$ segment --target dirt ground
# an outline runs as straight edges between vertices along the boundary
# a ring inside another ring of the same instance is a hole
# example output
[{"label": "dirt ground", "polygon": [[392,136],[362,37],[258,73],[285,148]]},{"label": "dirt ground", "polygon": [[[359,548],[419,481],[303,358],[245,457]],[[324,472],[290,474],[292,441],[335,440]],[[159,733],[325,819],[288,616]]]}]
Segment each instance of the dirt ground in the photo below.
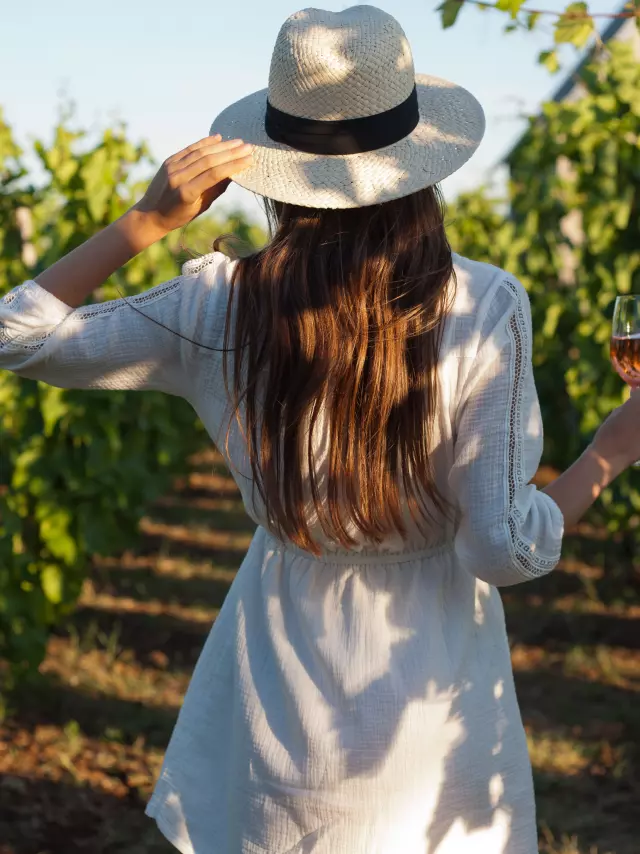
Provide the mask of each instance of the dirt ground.
[{"label": "dirt ground", "polygon": [[[39,684],[14,696],[9,716],[0,727],[0,854],[169,854],[174,851],[143,813],[195,661],[251,540],[255,524],[245,515],[239,494],[220,456],[213,450],[193,458],[190,473],[141,521],[139,546],[115,559],[96,559],[74,618],[51,639]],[[535,773],[541,854],[636,854],[640,849],[640,561],[603,533],[583,525],[567,534],[561,566],[545,580],[503,590],[517,688]]]}]

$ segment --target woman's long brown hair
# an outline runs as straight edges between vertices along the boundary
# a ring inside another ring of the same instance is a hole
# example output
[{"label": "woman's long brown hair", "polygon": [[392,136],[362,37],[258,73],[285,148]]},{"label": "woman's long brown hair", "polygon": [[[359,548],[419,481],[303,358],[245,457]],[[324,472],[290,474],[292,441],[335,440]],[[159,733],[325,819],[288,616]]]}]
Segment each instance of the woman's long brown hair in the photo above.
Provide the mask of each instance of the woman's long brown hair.
[{"label": "woman's long brown hair", "polygon": [[[246,438],[253,479],[279,536],[316,555],[321,554],[305,519],[303,453],[307,460],[309,487],[324,534],[347,549],[356,543],[344,527],[348,517],[367,538],[378,543],[395,530],[406,540],[401,493],[403,488],[411,515],[421,532],[420,519],[433,518],[433,512],[419,495],[420,487],[435,508],[446,514],[450,506],[436,487],[430,451],[433,423],[438,403],[436,373],[444,319],[449,309],[455,283],[451,251],[444,229],[444,202],[437,186],[390,202],[358,209],[320,210],[266,200],[272,238],[263,249],[238,261],[233,274],[224,334],[223,378],[239,425]],[[325,512],[313,464],[312,431],[326,395],[330,442]],[[230,347],[233,296],[237,287],[235,338]],[[233,391],[229,387],[227,353],[234,350]],[[246,431],[238,414],[245,397]],[[224,441],[227,455],[231,418]]]}]

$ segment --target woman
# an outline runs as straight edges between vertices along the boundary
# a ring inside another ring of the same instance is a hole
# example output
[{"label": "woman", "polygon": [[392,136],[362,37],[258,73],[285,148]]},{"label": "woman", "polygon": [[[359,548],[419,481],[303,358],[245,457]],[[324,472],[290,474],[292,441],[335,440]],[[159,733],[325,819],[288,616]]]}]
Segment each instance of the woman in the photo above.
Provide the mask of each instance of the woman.
[{"label": "woman", "polygon": [[[530,484],[542,454],[542,427],[531,362],[531,320],[527,294],[514,276],[486,264],[451,255],[436,184],[470,158],[485,130],[482,110],[471,94],[446,81],[414,73],[410,49],[399,23],[375,7],[357,6],[336,14],[308,8],[285,21],[274,49],[268,88],[229,107],[213,122],[212,135],[165,161],[143,198],[124,217],[1,301],[0,366],[64,388],[157,389],[189,399],[236,475],[248,512],[259,526],[198,661],[147,812],[182,854],[304,854],[534,854],[537,850],[531,768],[513,682],[499,588],[538,578],[552,571],[559,559],[564,526],[574,524],[604,488],[640,454],[640,396],[634,395],[607,419],[584,454],[543,492]],[[85,298],[131,256],[205,211],[232,179],[267,198],[276,228],[268,247],[236,263],[217,252],[186,265],[181,276],[132,299],[83,307]],[[220,354],[234,348],[233,391]]]}]

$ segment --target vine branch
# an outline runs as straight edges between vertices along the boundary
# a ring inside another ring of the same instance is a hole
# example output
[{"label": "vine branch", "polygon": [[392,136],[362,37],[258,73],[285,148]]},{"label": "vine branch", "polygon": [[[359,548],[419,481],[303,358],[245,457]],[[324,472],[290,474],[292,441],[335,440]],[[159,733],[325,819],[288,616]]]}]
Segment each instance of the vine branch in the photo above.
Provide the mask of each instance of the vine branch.
[{"label": "vine branch", "polygon": [[[627,12],[613,13],[591,13],[587,12],[583,13],[569,13],[552,10],[538,9],[534,9],[527,7],[520,7],[518,12],[536,15],[550,15],[578,20],[595,18],[618,19],[640,17],[640,6]],[[461,5],[468,4],[504,11],[498,7],[497,3],[486,2],[486,0],[457,0]]]}]

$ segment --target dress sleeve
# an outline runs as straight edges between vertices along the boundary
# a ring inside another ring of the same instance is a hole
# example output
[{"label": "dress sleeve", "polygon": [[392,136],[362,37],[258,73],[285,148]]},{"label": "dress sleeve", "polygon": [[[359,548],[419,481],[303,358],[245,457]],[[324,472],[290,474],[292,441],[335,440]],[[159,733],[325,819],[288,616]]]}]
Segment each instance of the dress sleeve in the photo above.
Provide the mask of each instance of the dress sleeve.
[{"label": "dress sleeve", "polygon": [[[206,265],[189,262],[184,266],[182,275],[132,297],[72,308],[31,279],[8,292],[0,302],[0,368],[26,378],[40,380],[57,387],[71,389],[158,390],[190,400],[193,393],[195,370],[194,361],[201,350],[179,336],[201,341],[197,333],[204,326],[202,319],[210,315],[210,305],[221,285],[220,274],[227,257],[215,252]],[[163,326],[180,334],[175,335]]]},{"label": "dress sleeve", "polygon": [[455,543],[456,555],[470,573],[494,586],[509,586],[542,576],[550,572],[559,561],[564,530],[564,517],[553,499],[530,483],[539,465],[542,453],[543,431],[539,402],[533,375],[531,349],[532,334],[529,298],[522,284],[506,274],[496,290],[483,320],[478,351],[467,371],[459,397],[454,434],[454,460],[450,473],[449,484],[461,512]]}]

